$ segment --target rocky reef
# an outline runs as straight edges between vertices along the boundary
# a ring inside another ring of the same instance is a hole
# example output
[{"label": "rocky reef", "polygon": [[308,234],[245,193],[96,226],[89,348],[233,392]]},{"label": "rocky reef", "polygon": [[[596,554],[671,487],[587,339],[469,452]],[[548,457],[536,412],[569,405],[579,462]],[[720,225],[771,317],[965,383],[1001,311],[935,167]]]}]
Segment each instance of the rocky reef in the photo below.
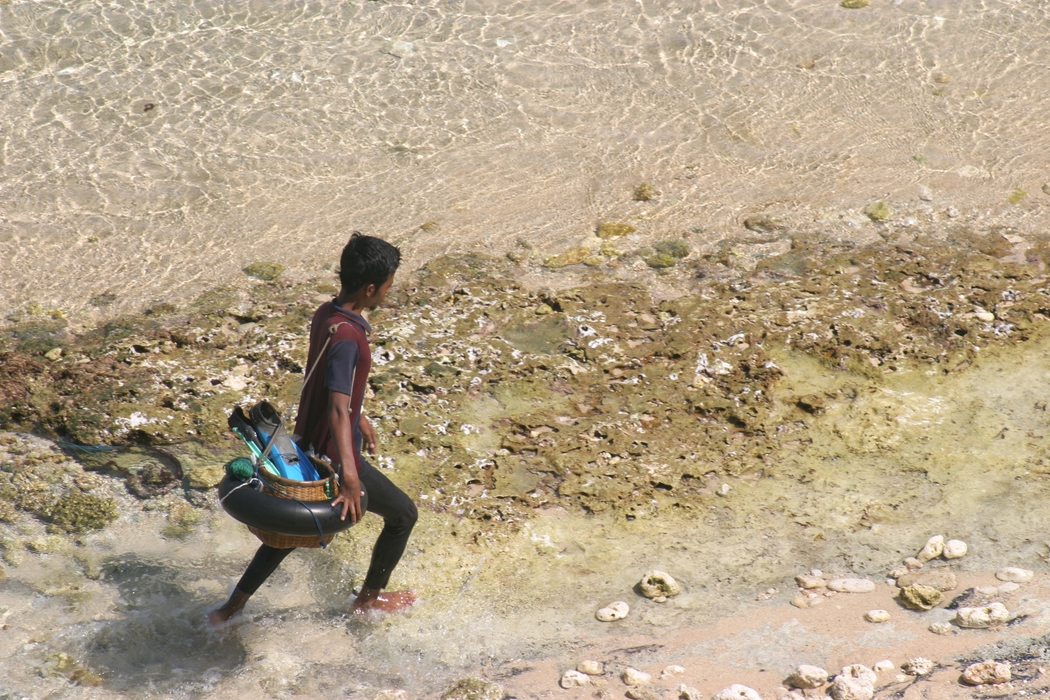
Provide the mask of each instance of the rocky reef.
[{"label": "rocky reef", "polygon": [[[885,375],[922,366],[942,373],[963,372],[984,346],[1023,342],[1041,331],[1050,314],[1045,268],[1050,246],[1001,232],[979,235],[960,230],[942,240],[863,246],[811,238],[725,246],[694,256],[683,242],[667,242],[650,253],[679,263],[666,273],[641,265],[664,290],[656,300],[649,282],[629,267],[635,251],[594,267],[572,258],[577,283],[558,290],[521,282],[537,267],[524,255],[512,260],[471,255],[439,258],[400,278],[387,304],[372,314],[374,359],[367,408],[382,437],[381,467],[396,463],[400,477],[428,506],[485,522],[517,520],[545,504],[641,519],[662,512],[689,512],[718,497],[718,476],[770,473],[783,453],[806,449],[808,429],[832,403],[848,403],[876,389]],[[297,284],[253,273],[251,286],[215,289],[181,309],[166,304],[74,334],[60,314],[31,309],[3,330],[0,360],[0,425],[57,439],[90,472],[115,477],[133,496],[149,499],[182,487],[188,496],[217,483],[223,457],[240,449],[226,430],[226,413],[235,405],[266,398],[283,407],[295,399],[304,371],[307,326],[314,308],[338,291],[330,284]],[[26,460],[4,463],[1,485],[13,507],[47,520],[62,531],[102,526],[112,511],[74,480],[69,485]],[[782,395],[778,359],[787,352],[811,357],[844,379],[831,394]]]}]

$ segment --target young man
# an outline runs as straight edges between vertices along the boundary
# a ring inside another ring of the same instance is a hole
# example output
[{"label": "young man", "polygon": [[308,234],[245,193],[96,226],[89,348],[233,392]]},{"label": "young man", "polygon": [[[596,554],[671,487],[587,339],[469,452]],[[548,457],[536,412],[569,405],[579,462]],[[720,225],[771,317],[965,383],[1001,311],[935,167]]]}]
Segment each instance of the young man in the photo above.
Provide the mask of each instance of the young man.
[{"label": "young man", "polygon": [[[354,233],[342,252],[340,264],[341,290],[337,298],[322,305],[313,315],[307,368],[319,362],[321,366],[312,374],[302,394],[295,428],[302,449],[327,456],[340,478],[340,489],[332,504],[342,507],[342,516],[356,523],[360,519],[362,486],[367,495],[367,510],[384,517],[384,527],[374,546],[370,567],[352,609],[357,614],[372,610],[394,612],[411,606],[415,599],[413,591],[382,592],[403,552],[418,515],[410,498],[361,456],[362,441],[374,453],[376,434],[361,409],[372,358],[366,338],[372,328],[359,312],[377,307],[387,295],[400,262],[400,250],[380,239]],[[258,588],[293,549],[278,549],[262,544],[227,602],[208,616],[209,625],[220,625],[239,612]]]}]

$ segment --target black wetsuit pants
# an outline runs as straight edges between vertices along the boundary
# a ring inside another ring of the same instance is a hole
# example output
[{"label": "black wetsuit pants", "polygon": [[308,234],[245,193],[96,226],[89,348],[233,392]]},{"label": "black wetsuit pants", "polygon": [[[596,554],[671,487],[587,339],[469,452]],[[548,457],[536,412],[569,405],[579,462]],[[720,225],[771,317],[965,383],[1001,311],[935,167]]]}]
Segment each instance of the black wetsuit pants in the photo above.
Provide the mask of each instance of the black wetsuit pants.
[{"label": "black wetsuit pants", "polygon": [[[387,587],[390,575],[404,552],[408,539],[417,519],[417,510],[412,500],[383,474],[362,459],[362,464],[358,474],[359,481],[367,494],[367,510],[384,518],[384,526],[374,546],[369,570],[363,586],[374,589],[383,589]],[[252,595],[277,568],[283,560],[295,548],[279,549],[263,544],[258,550],[236,587],[245,594]]]}]

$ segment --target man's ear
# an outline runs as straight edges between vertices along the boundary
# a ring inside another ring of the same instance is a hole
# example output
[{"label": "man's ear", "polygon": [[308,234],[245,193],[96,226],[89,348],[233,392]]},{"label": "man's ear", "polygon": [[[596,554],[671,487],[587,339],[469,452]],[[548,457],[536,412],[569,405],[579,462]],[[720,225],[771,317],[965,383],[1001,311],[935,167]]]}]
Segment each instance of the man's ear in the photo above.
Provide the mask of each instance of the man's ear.
[{"label": "man's ear", "polygon": [[365,289],[365,296],[369,298],[375,295],[378,289],[378,287],[373,283],[369,283]]}]

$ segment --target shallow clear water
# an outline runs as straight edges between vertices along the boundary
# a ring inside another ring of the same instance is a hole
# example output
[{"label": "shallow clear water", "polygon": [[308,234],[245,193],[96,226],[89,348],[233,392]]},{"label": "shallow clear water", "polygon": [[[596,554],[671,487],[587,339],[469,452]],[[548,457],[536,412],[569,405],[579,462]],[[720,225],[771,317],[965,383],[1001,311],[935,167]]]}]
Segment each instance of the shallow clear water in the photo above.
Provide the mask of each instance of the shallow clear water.
[{"label": "shallow clear water", "polygon": [[[820,228],[845,237],[871,238],[877,229],[855,213],[873,199],[927,213],[922,222],[949,223],[943,212],[955,206],[958,218],[1044,231],[1047,222],[1041,186],[1050,171],[1046,130],[1050,10],[1039,0],[880,0],[861,10],[845,10],[829,0],[747,0],[743,2],[368,1],[336,2],[48,2],[9,0],[0,5],[0,255],[0,306],[10,310],[34,302],[76,311],[103,292],[118,296],[112,310],[184,296],[218,281],[240,278],[240,268],[256,260],[277,260],[306,275],[330,265],[350,229],[380,234],[403,243],[412,266],[445,249],[503,251],[519,236],[552,251],[575,245],[603,218],[630,220],[644,239],[692,232],[697,244],[742,235],[741,218],[755,211],[786,213],[796,228]],[[632,191],[644,180],[663,193],[656,202],[633,202]],[[919,184],[929,188],[930,202],[919,201]]]}]

